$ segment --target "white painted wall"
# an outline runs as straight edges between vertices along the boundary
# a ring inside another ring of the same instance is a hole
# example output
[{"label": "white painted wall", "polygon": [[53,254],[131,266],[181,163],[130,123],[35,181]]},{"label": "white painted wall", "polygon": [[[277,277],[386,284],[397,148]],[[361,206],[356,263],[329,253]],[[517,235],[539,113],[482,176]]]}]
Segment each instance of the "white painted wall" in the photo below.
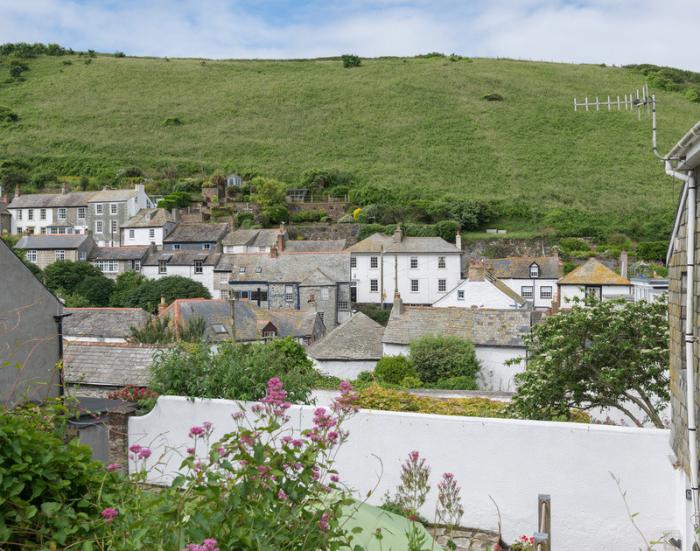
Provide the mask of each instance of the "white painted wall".
[{"label": "white painted wall", "polygon": [[[533,292],[533,299],[526,299],[533,302],[535,308],[542,309],[547,309],[551,307],[554,300],[556,300],[558,291],[558,280],[541,278],[533,279],[517,279],[505,278],[500,280],[517,293],[522,295],[522,287],[534,287]],[[542,287],[551,287],[552,295],[551,299],[542,298]]]},{"label": "white painted wall", "polygon": [[269,254],[271,247],[264,247],[241,245],[236,245],[230,246],[223,246],[223,254],[235,254],[264,253]]},{"label": "white painted wall", "polygon": [[352,380],[356,379],[359,374],[365,371],[374,371],[377,361],[373,360],[318,360],[310,358],[313,363],[315,368],[325,375],[334,376],[343,379]]},{"label": "white painted wall", "polygon": [[214,277],[213,266],[203,266],[203,274],[194,274],[194,266],[168,265],[166,274],[159,274],[159,266],[141,266],[141,274],[150,279],[158,279],[169,276],[180,276],[187,277],[195,281],[202,283],[209,291],[213,298],[220,298],[220,291],[214,289]]},{"label": "white painted wall", "polygon": [[[581,300],[585,299],[585,286],[579,285],[564,284],[559,286],[559,291],[561,298],[561,307],[564,308],[570,307],[574,297]],[[619,285],[604,285],[602,288],[602,299],[631,298],[631,286]]]},{"label": "white painted wall", "polygon": [[[163,247],[163,227],[156,227],[154,228],[121,228],[121,244],[125,246],[151,245],[152,242],[157,246]],[[154,230],[154,237],[150,238],[150,230]],[[130,238],[130,231],[134,231],[134,237]]]},{"label": "white painted wall", "polygon": [[[383,258],[384,302],[391,303],[395,292],[395,257],[397,257],[398,279],[398,286],[403,302],[407,304],[421,304],[430,305],[443,296],[458,284],[461,278],[461,254],[414,254],[406,253],[404,254],[385,254]],[[382,271],[379,267],[382,263],[380,253],[352,253],[352,257],[356,257],[356,268],[351,268],[351,279],[357,283],[357,303],[381,303],[381,287]],[[446,280],[446,292],[438,292],[438,282],[441,278]],[[419,292],[411,292],[411,283],[414,279],[419,281]],[[378,291],[372,293],[371,289],[371,279],[378,279]],[[438,268],[438,259],[441,255],[445,257],[445,268]],[[418,261],[418,268],[410,268],[410,261],[412,257],[416,257]],[[377,257],[378,268],[371,268],[371,257]]]},{"label": "white painted wall", "polygon": [[92,337],[78,336],[64,335],[63,337],[64,341],[69,342],[91,342],[114,343],[126,343],[128,339],[117,337]]},{"label": "white painted wall", "polygon": [[651,282],[643,280],[632,280],[632,290],[635,303],[636,302],[644,301],[648,302],[665,301],[668,293],[668,285],[651,284]]},{"label": "white painted wall", "polygon": [[[418,450],[432,466],[431,482],[434,486],[443,472],[453,472],[462,489],[462,500],[465,510],[463,525],[496,530],[498,517],[489,495],[499,504],[505,540],[511,541],[522,534],[531,534],[537,527],[537,494],[550,494],[552,501],[552,528],[554,548],[569,551],[638,551],[642,542],[629,520],[611,472],[620,478],[637,523],[650,540],[679,527],[677,477],[669,460],[669,431],[579,424],[461,417],[362,410],[348,422],[349,440],[339,451],[335,465],[343,481],[361,496],[374,489],[369,503],[380,503],[385,492],[394,490],[399,482],[401,463],[411,450]],[[193,402],[184,397],[161,397],[155,409],[147,416],[129,418],[129,445],[136,443],[151,446],[153,453],[148,481],[161,484],[174,476],[190,443],[187,434],[190,427],[208,420],[214,424],[213,442],[234,426],[230,415],[239,410],[236,402],[221,400],[197,400]],[[311,426],[314,406],[291,406],[289,426],[303,429]],[[432,519],[437,494],[433,488],[421,513]]]},{"label": "white painted wall", "polygon": [[[438,299],[433,305],[433,307],[451,307],[503,309],[517,309],[518,305],[509,297],[487,280],[477,281],[464,280],[445,295]],[[459,298],[459,291],[463,291],[463,299]]]}]

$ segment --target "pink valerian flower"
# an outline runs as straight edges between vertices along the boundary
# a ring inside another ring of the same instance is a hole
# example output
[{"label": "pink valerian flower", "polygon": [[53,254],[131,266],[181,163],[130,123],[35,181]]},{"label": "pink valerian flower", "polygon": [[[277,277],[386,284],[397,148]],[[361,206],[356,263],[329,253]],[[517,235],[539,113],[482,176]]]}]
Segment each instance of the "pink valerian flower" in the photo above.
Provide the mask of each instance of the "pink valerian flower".
[{"label": "pink valerian flower", "polygon": [[315,466],[311,468],[313,469],[312,470],[311,475],[312,479],[317,481],[318,480],[320,479],[320,471],[319,467]]},{"label": "pink valerian flower", "polygon": [[194,455],[195,453],[195,448],[193,447],[188,447],[187,449],[187,453],[190,455]]},{"label": "pink valerian flower", "polygon": [[303,440],[299,439],[293,439],[292,441],[292,445],[297,448],[299,448],[303,446]]},{"label": "pink valerian flower", "polygon": [[328,531],[329,527],[329,525],[330,515],[326,512],[321,515],[321,516],[318,523],[319,527],[322,531]]},{"label": "pink valerian flower", "polygon": [[443,474],[441,479],[437,486],[438,492],[438,499],[436,511],[438,521],[451,526],[457,526],[459,523],[464,512],[461,502],[461,489],[457,483],[453,474],[448,472]]},{"label": "pink valerian flower", "polygon": [[413,451],[409,453],[409,460],[412,462],[417,462],[419,458],[420,455],[418,451]]},{"label": "pink valerian flower", "polygon": [[285,501],[288,500],[288,496],[284,490],[282,489],[280,489],[277,494],[277,498],[281,501]]},{"label": "pink valerian flower", "polygon": [[111,472],[118,471],[121,467],[121,465],[117,463],[110,463],[106,468],[107,471]]},{"label": "pink valerian flower", "polygon": [[200,426],[194,426],[190,428],[189,433],[189,437],[192,438],[196,438],[200,436],[204,435],[205,431],[204,427]]},{"label": "pink valerian flower", "polygon": [[226,451],[224,447],[218,447],[217,449],[217,453],[222,457],[226,455]]},{"label": "pink valerian flower", "polygon": [[152,451],[148,448],[146,447],[142,447],[138,453],[138,457],[141,459],[146,459],[150,457],[152,455]]},{"label": "pink valerian flower", "polygon": [[191,543],[186,546],[182,551],[220,551],[217,540],[209,538],[204,540],[203,544],[197,544]]},{"label": "pink valerian flower", "polygon": [[265,406],[268,413],[276,417],[285,417],[284,412],[292,405],[286,401],[287,392],[284,390],[282,381],[277,377],[272,377],[268,382],[265,396],[261,401]]},{"label": "pink valerian flower", "polygon": [[332,474],[330,478],[332,482],[337,483],[340,481],[340,478],[338,474]]},{"label": "pink valerian flower", "polygon": [[237,411],[239,412],[234,412],[231,416],[235,421],[242,420],[245,416],[244,412],[242,411]]},{"label": "pink valerian flower", "polygon": [[213,423],[209,422],[210,421],[206,421],[202,423],[203,428],[204,428],[206,433],[209,434],[213,431]]},{"label": "pink valerian flower", "polygon": [[134,444],[129,447],[129,451],[135,454],[138,454],[141,450],[141,446],[138,444]]},{"label": "pink valerian flower", "polygon": [[357,403],[360,397],[353,390],[352,385],[347,381],[342,381],[339,386],[340,396],[334,399],[331,407],[334,412],[345,415],[356,412],[359,409]]},{"label": "pink valerian flower", "polygon": [[119,511],[117,509],[110,507],[109,507],[102,510],[101,515],[105,522],[110,523],[119,515]]},{"label": "pink valerian flower", "polygon": [[326,409],[322,407],[318,407],[314,412],[313,422],[316,427],[321,428],[330,428],[336,425],[336,421],[334,418],[327,414]]}]

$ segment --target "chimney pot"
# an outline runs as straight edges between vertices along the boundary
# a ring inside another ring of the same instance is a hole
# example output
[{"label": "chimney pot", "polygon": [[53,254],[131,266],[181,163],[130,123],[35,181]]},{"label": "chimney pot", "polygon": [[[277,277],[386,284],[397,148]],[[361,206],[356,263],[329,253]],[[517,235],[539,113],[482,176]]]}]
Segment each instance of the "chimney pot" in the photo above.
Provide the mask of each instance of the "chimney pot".
[{"label": "chimney pot", "polygon": [[455,238],[455,244],[457,248],[461,251],[462,249],[462,241],[460,229],[459,231],[458,229]]},{"label": "chimney pot", "polygon": [[168,307],[165,300],[164,296],[161,296],[160,301],[158,308],[158,315],[161,316],[166,312]]}]

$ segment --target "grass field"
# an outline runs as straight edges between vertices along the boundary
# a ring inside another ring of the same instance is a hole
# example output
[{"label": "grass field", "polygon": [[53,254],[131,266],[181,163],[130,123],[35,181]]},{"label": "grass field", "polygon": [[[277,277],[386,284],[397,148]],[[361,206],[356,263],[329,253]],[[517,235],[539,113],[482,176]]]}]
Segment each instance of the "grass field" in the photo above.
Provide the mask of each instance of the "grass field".
[{"label": "grass field", "polygon": [[[531,230],[538,222],[518,220],[517,205],[550,209],[573,209],[590,214],[592,223],[619,223],[660,213],[670,224],[678,191],[650,152],[650,119],[626,112],[573,112],[572,97],[625,94],[642,86],[645,77],[629,69],[488,59],[452,61],[446,58],[366,59],[360,68],[344,69],[339,60],[277,61],[234,61],[98,57],[86,65],[80,57],[40,57],[29,60],[25,81],[9,83],[7,63],[0,65],[0,103],[19,114],[19,122],[0,125],[0,158],[28,160],[38,170],[51,170],[63,175],[111,175],[132,164],[155,173],[174,168],[182,175],[221,169],[272,176],[293,184],[307,168],[336,168],[352,172],[360,183],[377,183],[401,190],[411,190],[427,198],[450,193],[483,200],[504,199],[517,208],[502,225],[513,230]],[[659,92],[660,148],[667,149],[700,117],[700,106],[673,92]],[[485,102],[484,94],[502,94],[503,102]],[[182,125],[163,125],[167,117],[179,117]]]}]

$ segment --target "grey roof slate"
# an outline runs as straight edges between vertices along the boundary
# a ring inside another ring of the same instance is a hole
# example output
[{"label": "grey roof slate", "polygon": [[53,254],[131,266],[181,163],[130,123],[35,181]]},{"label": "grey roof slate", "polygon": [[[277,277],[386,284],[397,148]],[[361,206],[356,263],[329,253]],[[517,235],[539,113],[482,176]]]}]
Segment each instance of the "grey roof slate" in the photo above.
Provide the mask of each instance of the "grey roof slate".
[{"label": "grey roof slate", "polygon": [[222,254],[203,250],[186,250],[171,250],[151,251],[142,263],[142,266],[154,266],[158,265],[160,259],[166,259],[168,265],[180,266],[189,266],[193,265],[195,260],[202,260],[204,266],[216,266]]},{"label": "grey roof slate", "polygon": [[143,246],[104,247],[95,247],[87,258],[92,261],[97,260],[143,260],[150,250],[150,246],[147,245]]},{"label": "grey roof slate", "polygon": [[[275,257],[262,253],[232,254],[223,254],[215,270],[221,272],[231,271],[230,281],[235,282],[256,281],[287,283],[301,282],[317,270],[321,271],[326,277],[335,282],[350,282],[350,256],[346,251],[336,253],[285,253]],[[242,273],[241,268],[245,269]]]},{"label": "grey roof slate", "polygon": [[90,239],[90,236],[86,234],[67,234],[63,235],[33,235],[23,236],[17,243],[15,247],[19,249],[43,250],[64,249],[76,249],[83,244],[86,240]]},{"label": "grey roof slate", "polygon": [[334,329],[324,338],[309,349],[308,354],[313,358],[319,360],[379,360],[382,356],[382,339],[385,328],[361,312],[357,312],[348,320]]},{"label": "grey roof slate", "polygon": [[251,247],[270,247],[276,243],[277,237],[280,233],[280,229],[238,229],[228,234],[223,241],[223,245],[228,246],[244,245]]},{"label": "grey roof slate", "polygon": [[392,236],[376,233],[346,249],[352,253],[378,253],[382,251],[382,246],[385,253],[432,253],[461,254],[461,250],[454,245],[439,237],[404,237],[397,243]]},{"label": "grey roof slate", "polygon": [[63,331],[65,336],[72,337],[121,338],[129,338],[131,326],[142,328],[151,318],[151,314],[140,308],[66,308],[64,312],[71,315],[65,318],[63,322]]},{"label": "grey roof slate", "polygon": [[405,306],[400,314],[397,309],[393,309],[382,339],[383,343],[408,345],[412,341],[426,335],[450,335],[468,339],[478,346],[506,346],[523,347],[523,336],[530,332],[531,314],[530,310],[503,310],[449,307],[450,308],[410,307]]},{"label": "grey roof slate", "polygon": [[346,245],[346,239],[335,239],[333,240],[288,240],[285,244],[284,252],[325,252],[340,251],[344,249]]},{"label": "grey roof slate", "polygon": [[138,190],[134,189],[105,189],[100,191],[95,192],[89,200],[89,202],[117,202],[126,201],[138,195]]},{"label": "grey roof slate", "polygon": [[530,279],[529,269],[534,262],[539,266],[540,272],[539,279],[559,279],[562,275],[562,265],[558,256],[548,256],[544,257],[509,257],[497,259],[484,259],[484,266],[499,279]]},{"label": "grey roof slate", "polygon": [[174,222],[173,216],[167,209],[159,208],[148,208],[146,209],[140,209],[138,213],[129,219],[126,223],[121,226],[122,229],[127,228],[140,228],[161,227],[169,222]]},{"label": "grey roof slate", "polygon": [[149,345],[118,343],[93,343],[73,342],[67,341],[64,348],[64,380],[67,384],[78,385],[114,386],[119,387],[129,384],[139,386],[147,386],[150,381],[152,364],[156,355],[166,348]]},{"label": "grey roof slate", "polygon": [[53,194],[33,194],[21,195],[12,199],[7,208],[42,208],[65,207],[75,207],[86,206],[95,192],[71,192],[63,194],[59,193]]},{"label": "grey roof slate", "polygon": [[164,239],[164,243],[195,243],[218,242],[222,240],[228,231],[228,223],[217,223],[213,224],[205,223],[197,223],[195,224],[178,224],[168,236]]}]

